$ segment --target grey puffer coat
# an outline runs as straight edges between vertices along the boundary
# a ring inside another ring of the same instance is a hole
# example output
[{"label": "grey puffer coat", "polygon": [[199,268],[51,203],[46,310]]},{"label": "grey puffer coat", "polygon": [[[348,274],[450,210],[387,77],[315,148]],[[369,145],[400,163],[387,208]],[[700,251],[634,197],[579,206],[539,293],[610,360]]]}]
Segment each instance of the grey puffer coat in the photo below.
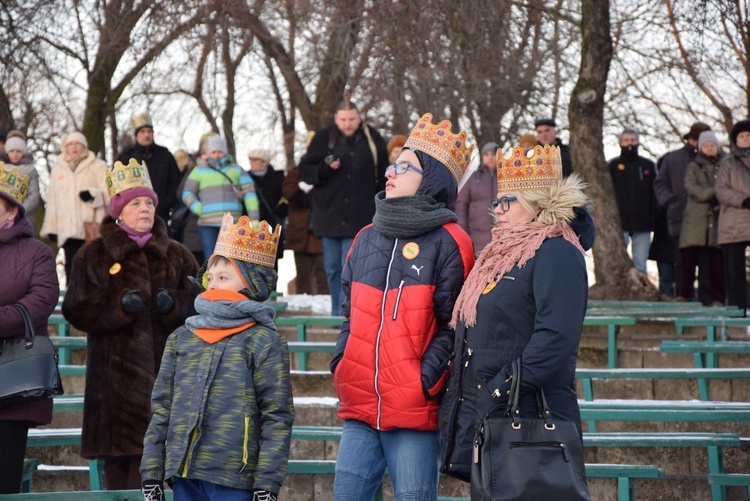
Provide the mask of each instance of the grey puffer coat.
[{"label": "grey puffer coat", "polygon": [[699,154],[694,161],[688,165],[685,178],[685,187],[688,197],[681,227],[679,248],[708,246],[717,247],[718,209],[718,202],[716,198],[715,180],[718,166]]},{"label": "grey puffer coat", "polygon": [[716,182],[716,193],[721,206],[719,219],[718,238],[718,244],[724,244],[750,241],[750,209],[745,208],[741,203],[750,196],[750,156],[743,156],[741,151],[736,147],[732,147],[732,154],[722,160]]}]

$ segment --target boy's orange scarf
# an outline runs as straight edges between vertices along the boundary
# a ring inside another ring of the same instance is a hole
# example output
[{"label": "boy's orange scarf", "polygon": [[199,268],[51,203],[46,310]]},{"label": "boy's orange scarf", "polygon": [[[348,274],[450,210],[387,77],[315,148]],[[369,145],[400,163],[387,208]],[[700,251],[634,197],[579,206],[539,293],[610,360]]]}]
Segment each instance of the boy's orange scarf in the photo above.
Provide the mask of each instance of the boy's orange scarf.
[{"label": "boy's orange scarf", "polygon": [[[255,325],[257,322],[253,321],[229,328],[202,328],[194,330],[194,334],[209,344],[213,344],[223,339],[232,335],[243,331]],[[224,300],[233,302],[248,299],[244,295],[234,291],[216,289],[203,292],[199,297],[211,301]]]}]

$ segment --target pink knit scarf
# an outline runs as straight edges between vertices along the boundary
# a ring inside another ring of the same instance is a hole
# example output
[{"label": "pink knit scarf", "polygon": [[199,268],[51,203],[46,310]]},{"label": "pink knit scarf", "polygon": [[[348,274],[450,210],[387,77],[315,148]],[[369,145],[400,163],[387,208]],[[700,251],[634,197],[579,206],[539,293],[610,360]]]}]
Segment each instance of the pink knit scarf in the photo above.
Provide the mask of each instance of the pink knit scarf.
[{"label": "pink knit scarf", "polygon": [[561,237],[575,246],[581,253],[585,252],[581,246],[575,233],[569,226],[560,223],[549,225],[536,222],[518,224],[508,228],[496,227],[492,229],[492,241],[482,250],[465,282],[454,307],[452,319],[450,325],[455,329],[458,321],[463,321],[467,327],[473,326],[476,322],[477,313],[476,309],[477,303],[485,287],[492,282],[498,280],[517,265],[520,269],[531,259],[542,244],[548,238]]}]

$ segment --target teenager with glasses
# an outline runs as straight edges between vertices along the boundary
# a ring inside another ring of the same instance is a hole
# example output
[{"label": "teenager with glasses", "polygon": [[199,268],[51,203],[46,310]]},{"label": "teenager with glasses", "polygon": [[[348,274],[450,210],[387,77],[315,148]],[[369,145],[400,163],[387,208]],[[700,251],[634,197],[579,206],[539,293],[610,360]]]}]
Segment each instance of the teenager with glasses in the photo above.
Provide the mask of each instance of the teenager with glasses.
[{"label": "teenager with glasses", "polygon": [[475,259],[470,237],[456,223],[457,218],[452,209],[456,199],[457,185],[469,162],[472,147],[465,147],[466,133],[452,134],[448,120],[436,125],[431,123],[432,115],[426,114],[416,125],[394,164],[386,169],[385,190],[376,195],[374,221],[356,235],[342,273],[344,297],[342,312],[345,317],[331,364],[337,395],[340,401],[338,416],[344,423],[335,472],[334,497],[336,501],[372,500],[387,467],[397,500],[432,501],[437,499],[439,445],[437,426],[439,400],[447,376],[453,346],[454,332],[448,325],[455,300]]}]

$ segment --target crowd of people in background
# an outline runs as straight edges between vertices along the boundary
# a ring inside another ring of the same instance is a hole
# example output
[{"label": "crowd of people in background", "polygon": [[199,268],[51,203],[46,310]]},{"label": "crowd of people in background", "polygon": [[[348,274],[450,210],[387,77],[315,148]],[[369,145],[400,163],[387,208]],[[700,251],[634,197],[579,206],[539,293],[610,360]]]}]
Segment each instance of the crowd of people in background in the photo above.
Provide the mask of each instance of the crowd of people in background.
[{"label": "crowd of people in background", "polygon": [[[148,113],[132,117],[134,144],[123,149],[117,159],[125,164],[132,158],[146,163],[151,171],[154,190],[160,200],[156,215],[169,224],[169,236],[185,244],[199,263],[211,255],[224,211],[283,226],[279,260],[285,249],[293,250],[297,276],[288,286],[292,293],[331,294],[331,314],[341,314],[340,273],[355,234],[372,221],[375,212],[374,195],[385,187],[385,167],[394,163],[408,137],[396,133],[386,142],[376,129],[363,123],[359,110],[351,101],[342,101],[335,111],[333,125],[309,134],[306,152],[297,166],[287,171],[274,168],[269,150],[255,149],[248,152],[249,170],[243,169],[229,153],[225,139],[212,132],[203,135],[195,154],[180,150],[173,153],[154,142],[154,125]],[[636,129],[625,129],[618,138],[621,154],[608,162],[623,231],[624,245],[630,249],[635,269],[647,276],[647,261],[656,261],[660,293],[680,301],[698,300],[704,304],[745,306],[743,242],[750,241],[740,227],[720,223],[722,214],[744,221],[732,193],[716,185],[724,165],[740,165],[743,161],[742,133],[748,121],[741,121],[731,131],[730,151],[724,151],[720,140],[707,124],[695,122],[684,136],[685,144],[654,162],[639,154],[640,136]],[[61,153],[51,173],[40,234],[64,250],[66,278],[70,276],[72,259],[86,241],[86,223],[100,223],[106,215],[107,198],[104,163],[88,150],[85,136],[73,130],[61,138]],[[489,141],[479,151],[480,165],[463,184],[455,204],[459,224],[470,236],[477,256],[491,239],[492,215],[487,208],[495,193],[498,143]],[[22,132],[12,131],[4,136],[0,159],[30,178],[29,193],[24,203],[32,231],[37,227],[35,216],[42,201],[38,175]],[[535,121],[535,133],[522,134],[517,144],[527,155],[536,146],[555,145],[560,148],[564,178],[573,172],[569,147],[560,140],[555,119],[542,118]]]}]

